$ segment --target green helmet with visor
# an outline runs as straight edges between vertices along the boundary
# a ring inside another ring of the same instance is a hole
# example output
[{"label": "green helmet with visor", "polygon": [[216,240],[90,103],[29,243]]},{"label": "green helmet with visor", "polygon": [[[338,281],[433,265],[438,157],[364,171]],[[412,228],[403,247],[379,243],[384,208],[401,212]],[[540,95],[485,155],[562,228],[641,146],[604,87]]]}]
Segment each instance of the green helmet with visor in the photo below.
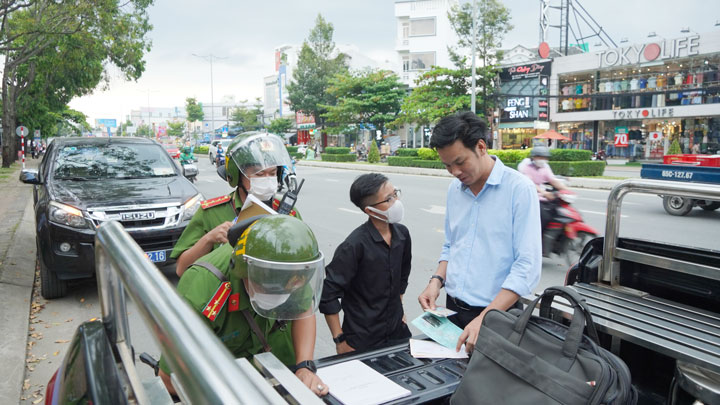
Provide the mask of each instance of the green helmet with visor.
[{"label": "green helmet with visor", "polygon": [[324,277],[324,258],[313,232],[303,221],[291,216],[278,214],[250,218],[234,225],[228,233],[229,239],[234,248],[231,265],[231,270],[234,276],[247,280],[247,292],[253,309],[260,315],[267,318],[285,320],[301,319],[313,315],[319,305]]},{"label": "green helmet with visor", "polygon": [[278,167],[278,181],[281,182],[283,167],[292,167],[291,159],[281,138],[274,134],[260,133],[248,136],[236,137],[228,146],[225,155],[225,170],[227,180],[231,187],[237,187],[240,183],[240,176],[244,175],[248,178],[256,173],[272,167]]}]

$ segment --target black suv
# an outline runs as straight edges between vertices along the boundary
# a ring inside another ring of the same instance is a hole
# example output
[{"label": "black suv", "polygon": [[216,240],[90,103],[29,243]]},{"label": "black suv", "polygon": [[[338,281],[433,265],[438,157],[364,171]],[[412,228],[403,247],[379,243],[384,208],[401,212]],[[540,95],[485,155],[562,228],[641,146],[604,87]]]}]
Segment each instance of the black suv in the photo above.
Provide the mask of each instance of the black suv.
[{"label": "black suv", "polygon": [[148,139],[140,138],[108,137],[104,138],[57,138],[50,144],[38,170],[22,170],[20,181],[35,185],[33,194],[36,219],[36,242],[41,274],[41,293],[44,298],[57,298],[66,295],[66,280],[93,277],[95,273],[94,244],[95,228],[104,221],[115,220],[120,222],[153,262],[160,266],[173,264],[168,255],[200,204],[202,196],[191,182],[184,178],[180,170],[160,144]]}]

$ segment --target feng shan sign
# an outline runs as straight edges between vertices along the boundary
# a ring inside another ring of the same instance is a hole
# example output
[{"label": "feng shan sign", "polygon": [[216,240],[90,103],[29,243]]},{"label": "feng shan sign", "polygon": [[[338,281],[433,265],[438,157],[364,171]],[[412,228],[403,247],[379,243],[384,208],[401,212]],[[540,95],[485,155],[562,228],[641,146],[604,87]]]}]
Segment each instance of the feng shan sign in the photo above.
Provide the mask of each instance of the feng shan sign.
[{"label": "feng shan sign", "polygon": [[693,35],[684,38],[670,39],[655,43],[642,44],[602,51],[597,53],[599,68],[637,64],[651,62],[661,60],[665,60],[698,55],[699,49],[700,35]]}]

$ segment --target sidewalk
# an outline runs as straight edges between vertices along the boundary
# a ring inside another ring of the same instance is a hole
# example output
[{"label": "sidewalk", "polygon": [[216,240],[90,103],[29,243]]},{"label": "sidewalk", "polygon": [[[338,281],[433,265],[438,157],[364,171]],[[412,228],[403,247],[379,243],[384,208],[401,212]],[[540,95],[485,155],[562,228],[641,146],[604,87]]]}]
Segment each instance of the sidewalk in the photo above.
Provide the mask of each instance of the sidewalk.
[{"label": "sidewalk", "polygon": [[[351,163],[325,162],[317,160],[301,160],[296,163],[297,166],[319,167],[361,171],[389,173],[394,174],[404,174],[447,177],[454,177],[445,170],[437,169],[406,167],[390,166],[359,163]],[[622,181],[615,179],[599,179],[576,177],[568,177],[568,183],[570,187],[609,190]],[[639,168],[632,168],[631,171],[636,169],[639,177]],[[614,175],[611,171],[609,175]]]},{"label": "sidewalk", "polygon": [[[0,311],[0,356],[3,360],[3,364],[0,368],[0,403],[17,403],[21,395],[26,366],[25,362],[26,354],[31,297],[36,265],[35,222],[32,204],[32,186],[19,182],[20,167],[15,172],[4,178],[0,178],[0,207],[4,207],[0,212],[0,296],[3,302]],[[40,160],[26,161],[26,168],[36,168]]]}]

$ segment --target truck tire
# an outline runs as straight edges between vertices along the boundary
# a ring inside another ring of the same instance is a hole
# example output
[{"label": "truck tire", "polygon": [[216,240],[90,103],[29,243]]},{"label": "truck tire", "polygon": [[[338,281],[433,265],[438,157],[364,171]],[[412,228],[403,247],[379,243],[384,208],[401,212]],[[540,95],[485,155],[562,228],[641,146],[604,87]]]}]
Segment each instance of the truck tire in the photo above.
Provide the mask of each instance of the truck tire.
[{"label": "truck tire", "polygon": [[717,209],[720,208],[720,201],[704,200],[698,200],[697,205],[704,210],[708,211],[712,211]]},{"label": "truck tire", "polygon": [[45,265],[38,251],[37,260],[39,267],[40,265],[41,294],[44,299],[52,299],[64,297],[67,292],[67,282],[58,278],[56,273]]},{"label": "truck tire", "polygon": [[663,206],[667,213],[671,215],[678,216],[683,216],[689,213],[692,209],[694,205],[694,200],[685,197],[675,196],[663,196]]}]

